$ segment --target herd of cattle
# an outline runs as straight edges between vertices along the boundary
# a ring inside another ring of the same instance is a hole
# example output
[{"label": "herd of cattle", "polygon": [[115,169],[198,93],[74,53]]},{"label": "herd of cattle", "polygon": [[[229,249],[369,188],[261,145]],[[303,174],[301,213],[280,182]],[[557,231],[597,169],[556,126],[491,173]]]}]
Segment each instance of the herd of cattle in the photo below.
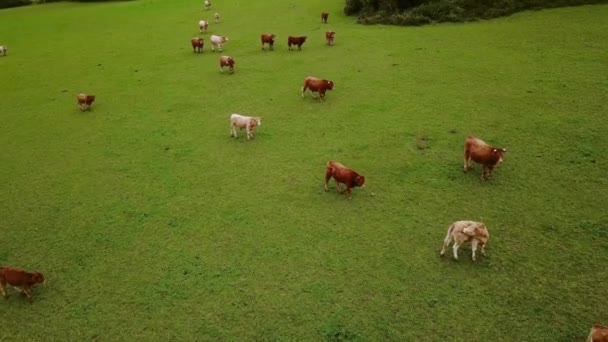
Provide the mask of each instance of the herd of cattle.
[{"label": "herd of cattle", "polygon": [[[483,256],[490,236],[485,223],[473,221],[456,221],[449,226],[440,253],[441,257],[452,242],[453,258],[458,261],[457,252],[460,246],[467,242],[471,243],[472,260],[475,261],[478,246]],[[472,160],[482,166],[481,180],[489,178],[493,170],[502,163],[506,149],[489,145],[479,138],[468,136],[464,143],[464,172],[470,170]],[[30,302],[32,301],[32,286],[36,284],[43,284],[45,280],[44,276],[37,271],[29,272],[22,269],[11,267],[0,267],[0,290],[3,296],[7,298],[7,285],[14,287],[25,295]],[[324,189],[329,192],[328,183],[333,177],[338,194],[344,192],[347,199],[351,199],[352,195],[351,189],[358,187],[365,188],[365,177],[352,169],[332,159],[326,165]],[[261,126],[261,118],[232,113],[230,117],[230,137],[238,138],[237,129],[245,129],[247,141],[254,138],[254,128]],[[319,99],[323,101],[327,90],[331,90],[335,87],[333,81],[309,76],[304,79],[304,83],[301,89],[301,96],[304,97],[306,90],[318,93]],[[593,324],[587,342],[608,342],[608,327],[597,324]],[[95,100],[95,95],[77,94],[77,103],[82,111],[88,111]],[[228,37],[216,35],[210,35],[211,51],[222,51],[222,45],[228,41]],[[296,45],[300,51],[306,40],[307,36],[289,36],[287,41],[289,50]],[[274,49],[276,35],[266,33],[261,35],[262,51],[267,44],[270,50]],[[220,72],[227,66],[233,74],[235,62],[231,56],[220,56]],[[194,53],[203,53],[204,39],[200,37],[192,37],[191,42]],[[200,33],[206,33],[209,26],[209,21],[201,20],[199,24]],[[326,40],[328,45],[333,45],[335,31],[326,31]],[[321,12],[321,22],[327,24],[329,13]],[[0,46],[0,55],[5,56],[9,49],[5,46]],[[204,0],[204,6],[207,11],[211,8],[210,0]],[[216,24],[220,22],[220,14],[216,12],[214,18]],[[345,185],[343,190],[341,184]]]}]

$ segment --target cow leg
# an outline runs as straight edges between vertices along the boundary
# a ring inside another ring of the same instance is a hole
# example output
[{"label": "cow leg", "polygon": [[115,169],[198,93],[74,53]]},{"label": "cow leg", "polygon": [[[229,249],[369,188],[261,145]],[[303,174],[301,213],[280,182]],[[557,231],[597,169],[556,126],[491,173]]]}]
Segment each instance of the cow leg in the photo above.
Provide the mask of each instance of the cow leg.
[{"label": "cow leg", "polygon": [[335,183],[336,189],[338,193],[342,193],[342,190],[340,186],[340,184],[335,178]]},{"label": "cow leg", "polygon": [[448,234],[444,240],[444,242],[442,248],[440,252],[440,256],[442,256],[445,254],[445,250],[447,249],[449,245],[452,241],[452,234],[448,233]]},{"label": "cow leg", "polygon": [[248,124],[246,127],[246,132],[247,140],[250,140],[251,136],[250,130],[250,126]]},{"label": "cow leg", "polygon": [[25,294],[29,302],[32,303],[32,299],[31,288],[28,286],[24,286],[22,289],[24,294]]},{"label": "cow leg", "polygon": [[463,168],[464,172],[467,172],[469,168],[470,162],[470,154],[469,150],[465,149],[464,154],[464,164]]},{"label": "cow leg", "polygon": [[458,256],[457,253],[459,246],[460,248],[461,243],[460,243],[456,240],[453,246],[453,256],[455,260],[458,260]]},{"label": "cow leg", "polygon": [[485,249],[485,245],[487,244],[483,243],[480,243],[481,247],[481,254],[484,256],[486,256]]},{"label": "cow leg", "polygon": [[346,188],[347,200],[350,200],[352,196],[351,195],[351,189],[349,185],[347,184],[346,183]]},{"label": "cow leg", "polygon": [[473,239],[471,242],[472,256],[472,260],[475,261],[476,261],[476,253],[478,242],[477,240]]},{"label": "cow leg", "polygon": [[223,73],[223,66],[220,66],[220,72]]},{"label": "cow leg", "polygon": [[482,167],[481,180],[483,181],[485,176],[487,173],[487,168],[484,164]]},{"label": "cow leg", "polygon": [[301,95],[304,99],[304,94],[305,92],[308,88],[306,84],[301,88]]},{"label": "cow leg", "polygon": [[326,169],[325,180],[324,188],[326,192],[329,191],[328,188],[328,182],[332,177],[332,169],[331,167],[327,167]]},{"label": "cow leg", "polygon": [[9,298],[8,297],[6,291],[6,283],[4,281],[0,281],[0,291],[5,299]]}]

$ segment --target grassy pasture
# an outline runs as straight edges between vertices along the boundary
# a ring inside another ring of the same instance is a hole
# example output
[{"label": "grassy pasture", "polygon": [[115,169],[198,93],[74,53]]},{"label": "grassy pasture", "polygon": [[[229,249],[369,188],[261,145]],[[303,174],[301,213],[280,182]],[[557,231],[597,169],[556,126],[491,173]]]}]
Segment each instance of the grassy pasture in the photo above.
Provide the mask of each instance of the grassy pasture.
[{"label": "grassy pasture", "polygon": [[[0,302],[1,340],[229,340],[560,341],[583,341],[593,322],[608,322],[608,213],[607,93],[608,85],[608,6],[590,6],[524,13],[493,21],[412,28],[357,25],[342,13],[343,1],[213,1],[214,9],[203,12],[202,0],[143,1],[81,4],[59,3],[0,11],[0,44],[9,45],[9,56],[0,58],[0,263],[43,271],[48,283],[34,289],[35,302],[30,306],[12,290],[9,300]],[[472,264],[468,245],[460,250],[460,262],[437,256],[449,222],[462,219],[485,221],[490,230],[489,256]],[[488,182],[479,182],[480,167],[462,174],[462,143],[469,133],[508,150],[504,164]],[[223,51],[237,60],[235,75],[219,74],[218,53],[193,54],[188,41],[198,33],[197,20],[211,19],[214,11],[222,13],[222,22],[208,31],[230,37]],[[323,192],[324,164],[332,158],[366,175],[368,188],[355,190],[351,202],[334,191]],[[263,117],[254,141],[229,139],[228,116],[233,112]],[[324,103],[298,92],[307,74],[331,79],[337,84]],[[74,101],[79,91],[98,95],[91,112],[81,113]],[[263,31],[278,35],[275,52],[261,52],[258,37]],[[309,35],[302,52],[286,50],[287,35]],[[337,31],[335,47],[324,46],[325,29]],[[319,23],[322,10],[331,12],[327,26]]]}]

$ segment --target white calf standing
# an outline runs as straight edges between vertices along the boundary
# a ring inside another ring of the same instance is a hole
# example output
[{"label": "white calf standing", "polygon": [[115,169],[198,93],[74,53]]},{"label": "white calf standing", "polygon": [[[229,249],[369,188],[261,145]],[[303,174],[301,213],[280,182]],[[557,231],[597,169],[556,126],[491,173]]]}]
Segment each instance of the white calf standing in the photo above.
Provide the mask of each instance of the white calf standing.
[{"label": "white calf standing", "polygon": [[6,56],[8,50],[7,46],[0,46],[0,53],[2,56]]},{"label": "white calf standing", "polygon": [[220,14],[216,12],[214,15],[215,23],[219,23],[220,19]]},{"label": "white calf standing", "polygon": [[209,0],[205,0],[204,3],[205,9],[208,10],[209,10],[211,6],[211,2]]},{"label": "white calf standing", "polygon": [[212,45],[211,47],[213,52],[214,51],[216,46],[221,53],[222,50],[222,44],[228,41],[228,38],[224,36],[212,35],[210,37],[210,41]]},{"label": "white calf standing", "polygon": [[200,33],[206,33],[208,29],[208,22],[204,20],[200,20],[198,24],[199,24],[199,27]]},{"label": "white calf standing", "polygon": [[246,127],[247,137],[247,141],[254,137],[253,134],[253,129],[258,126],[261,126],[261,117],[254,117],[244,116],[239,114],[233,113],[230,118],[230,133],[231,137],[238,138],[236,128],[242,129]]},{"label": "white calf standing", "polygon": [[481,254],[485,256],[485,247],[489,239],[489,233],[484,223],[472,221],[458,221],[451,224],[448,229],[440,255],[443,256],[448,245],[454,240],[453,251],[454,259],[458,260],[457,249],[465,242],[471,241],[472,255],[472,260],[476,261],[476,251],[478,244],[481,246]]}]

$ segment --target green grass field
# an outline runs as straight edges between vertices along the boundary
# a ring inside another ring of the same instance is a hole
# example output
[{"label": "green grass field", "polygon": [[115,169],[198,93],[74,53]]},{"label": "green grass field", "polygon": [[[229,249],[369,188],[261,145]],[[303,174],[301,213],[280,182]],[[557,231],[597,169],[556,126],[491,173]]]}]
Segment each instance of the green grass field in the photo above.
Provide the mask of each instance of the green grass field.
[{"label": "green grass field", "polygon": [[[46,285],[35,287],[33,305],[11,289],[9,300],[0,301],[1,341],[297,340],[426,341],[584,341],[592,323],[608,324],[608,176],[608,105],[608,6],[590,6],[524,13],[493,21],[411,28],[357,25],[342,13],[343,1],[215,0],[212,11],[203,11],[202,0],[144,0],[129,2],[83,4],[55,3],[0,11],[0,44],[9,46],[9,55],[0,58],[0,264],[40,270],[47,277]],[[460,261],[437,257],[449,223],[465,219],[485,221],[491,234],[487,257],[472,263],[468,245],[460,249]],[[467,134],[508,149],[505,161],[488,182],[479,181],[480,167],[462,173],[462,145]],[[221,24],[210,23],[209,33],[229,36],[223,53],[236,58],[236,74],[219,73],[218,53],[193,54],[189,39],[198,34],[197,21],[211,18],[215,10],[222,14]],[[335,159],[367,176],[367,188],[354,190],[352,201],[322,187],[326,161]],[[229,117],[232,112],[263,117],[254,141],[229,138]],[[332,79],[336,84],[324,102],[299,94],[305,75]],[[80,91],[98,96],[91,112],[81,113],[74,100]],[[278,35],[274,52],[261,52],[258,38],[263,31]],[[287,51],[287,35],[308,35],[303,51]],[[325,46],[325,29],[336,30],[335,47]],[[330,11],[329,24],[320,24],[319,12]]]}]

